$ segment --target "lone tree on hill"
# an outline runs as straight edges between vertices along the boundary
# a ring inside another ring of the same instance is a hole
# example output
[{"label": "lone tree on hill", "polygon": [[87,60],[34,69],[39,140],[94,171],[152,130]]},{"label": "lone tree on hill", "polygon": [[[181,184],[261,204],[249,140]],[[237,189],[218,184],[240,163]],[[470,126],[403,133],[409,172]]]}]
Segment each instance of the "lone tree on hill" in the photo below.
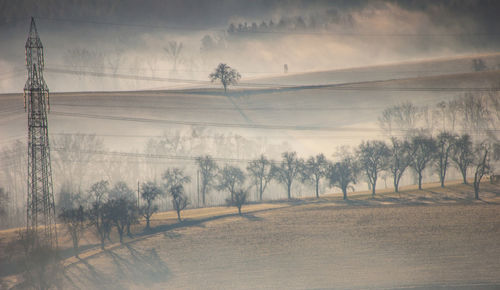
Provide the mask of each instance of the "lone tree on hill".
[{"label": "lone tree on hill", "polygon": [[237,71],[226,64],[222,63],[220,63],[217,67],[214,72],[209,75],[211,82],[216,82],[214,81],[220,80],[224,88],[224,89],[225,94],[227,91],[227,86],[233,84],[233,85],[237,83],[241,78],[241,76]]}]

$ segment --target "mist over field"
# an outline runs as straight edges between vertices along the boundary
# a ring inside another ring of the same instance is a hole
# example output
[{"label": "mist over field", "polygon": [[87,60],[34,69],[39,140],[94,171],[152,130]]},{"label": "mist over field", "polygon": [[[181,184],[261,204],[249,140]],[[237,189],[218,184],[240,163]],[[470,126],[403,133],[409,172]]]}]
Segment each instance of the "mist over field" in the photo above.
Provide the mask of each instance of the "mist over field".
[{"label": "mist over field", "polygon": [[[0,288],[149,289],[324,289],[495,289],[500,286],[499,237],[500,99],[500,2],[492,0],[336,0],[330,1],[266,0],[123,0],[82,1],[78,0],[0,0]],[[33,165],[33,146],[28,150],[28,118],[33,94],[23,95],[28,74],[25,47],[32,18],[43,46],[43,76],[50,92],[46,103],[48,128],[51,182],[40,202],[30,194],[40,169]],[[28,247],[39,239],[29,231],[31,209],[47,202],[47,191],[53,191],[57,248]]]},{"label": "mist over field", "polygon": [[[495,52],[499,44],[496,18],[492,13],[497,4],[491,1],[486,5],[474,5],[475,1],[454,2],[412,1],[296,1],[289,2],[273,1],[186,1],[150,1],[138,10],[128,8],[134,5],[133,1],[118,2],[106,1],[91,5],[80,3],[60,5],[58,1],[32,6],[29,1],[22,1],[17,5],[9,5],[7,0],[2,11],[0,33],[2,40],[0,62],[3,76],[0,81],[0,93],[17,92],[23,85],[22,75],[24,66],[24,52],[21,48],[24,44],[30,15],[35,17],[45,49],[46,71],[45,76],[52,92],[118,90],[161,89],[200,85],[207,86],[207,76],[218,62],[229,63],[240,71],[243,81],[257,77],[282,74],[285,63],[290,73],[346,68],[458,55]],[[182,49],[175,59],[164,50],[170,40],[182,45]],[[92,75],[96,73],[105,73],[105,77]],[[140,77],[144,79],[128,78],[122,75]],[[161,78],[152,81],[147,78]]]}]

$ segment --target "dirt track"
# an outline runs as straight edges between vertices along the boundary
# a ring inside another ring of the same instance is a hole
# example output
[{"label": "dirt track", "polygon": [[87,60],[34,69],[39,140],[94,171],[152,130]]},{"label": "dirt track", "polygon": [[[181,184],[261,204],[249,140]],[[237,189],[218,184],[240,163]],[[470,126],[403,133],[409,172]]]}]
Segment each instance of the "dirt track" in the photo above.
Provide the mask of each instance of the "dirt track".
[{"label": "dirt track", "polygon": [[500,205],[481,203],[415,206],[344,206],[328,202],[311,204],[304,204],[250,214],[243,217],[231,216],[164,232],[121,248],[92,257],[68,268],[64,287],[115,289],[123,288],[186,289],[285,289],[338,288],[343,289],[390,288],[406,287],[421,289],[433,289],[442,286],[465,289],[494,289],[500,286],[500,220],[498,216]]}]

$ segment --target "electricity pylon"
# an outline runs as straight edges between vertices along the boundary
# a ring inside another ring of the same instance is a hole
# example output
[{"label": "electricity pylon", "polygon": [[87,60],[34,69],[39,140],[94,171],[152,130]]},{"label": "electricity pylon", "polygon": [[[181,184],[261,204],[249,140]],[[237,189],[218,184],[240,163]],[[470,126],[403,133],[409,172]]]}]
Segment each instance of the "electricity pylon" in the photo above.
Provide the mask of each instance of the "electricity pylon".
[{"label": "electricity pylon", "polygon": [[27,197],[27,231],[33,231],[36,235],[37,243],[43,243],[57,247],[57,235],[55,219],[55,206],[54,201],[48,132],[47,115],[47,111],[50,107],[49,98],[49,91],[43,77],[44,60],[43,55],[43,47],[36,28],[34,19],[32,17],[29,34],[25,47],[26,53],[26,62],[28,73],[28,78],[24,88],[24,105],[27,110],[28,116],[28,177],[27,184],[28,188]]}]

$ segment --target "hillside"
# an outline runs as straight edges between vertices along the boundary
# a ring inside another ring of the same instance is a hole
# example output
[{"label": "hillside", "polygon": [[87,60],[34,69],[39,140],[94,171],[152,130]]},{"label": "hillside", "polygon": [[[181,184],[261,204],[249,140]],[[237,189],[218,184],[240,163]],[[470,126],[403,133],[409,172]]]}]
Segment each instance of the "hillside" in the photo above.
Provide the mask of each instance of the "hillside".
[{"label": "hillside", "polygon": [[427,59],[415,61],[410,61],[395,63],[383,64],[372,66],[348,68],[335,70],[301,73],[294,73],[292,72],[287,75],[264,77],[245,81],[246,83],[284,85],[318,85],[335,84],[355,82],[363,82],[387,80],[397,79],[414,78],[429,76],[449,75],[475,72],[473,65],[473,59],[482,59],[489,70],[496,70],[500,68],[500,53],[468,55],[444,58]]},{"label": "hillside", "polygon": [[[404,187],[400,197],[390,192],[380,194],[373,200],[362,194],[353,195],[348,202],[341,201],[337,195],[327,195],[318,200],[311,199],[247,206],[242,217],[237,216],[234,209],[222,208],[196,209],[185,211],[185,223],[177,224],[173,213],[156,215],[153,234],[141,233],[141,226],[135,229],[136,237],[122,246],[118,244],[109,245],[105,252],[90,250],[83,253],[81,259],[68,258],[65,263],[66,271],[63,283],[65,289],[82,288],[89,289],[148,288],[153,289],[176,288],[203,289],[300,289],[309,288],[374,289],[386,288],[391,289],[407,288],[414,289],[494,289],[499,286],[500,263],[497,258],[500,254],[498,243],[500,224],[497,215],[500,198],[497,186],[484,182],[481,201],[472,201],[472,186],[451,183],[443,190],[435,184],[427,184],[422,191]],[[62,236],[62,247],[69,247],[71,242]],[[82,244],[94,243],[91,236],[86,236]],[[13,275],[4,280],[10,284],[16,279]],[[4,239],[9,235],[2,231]]]}]

